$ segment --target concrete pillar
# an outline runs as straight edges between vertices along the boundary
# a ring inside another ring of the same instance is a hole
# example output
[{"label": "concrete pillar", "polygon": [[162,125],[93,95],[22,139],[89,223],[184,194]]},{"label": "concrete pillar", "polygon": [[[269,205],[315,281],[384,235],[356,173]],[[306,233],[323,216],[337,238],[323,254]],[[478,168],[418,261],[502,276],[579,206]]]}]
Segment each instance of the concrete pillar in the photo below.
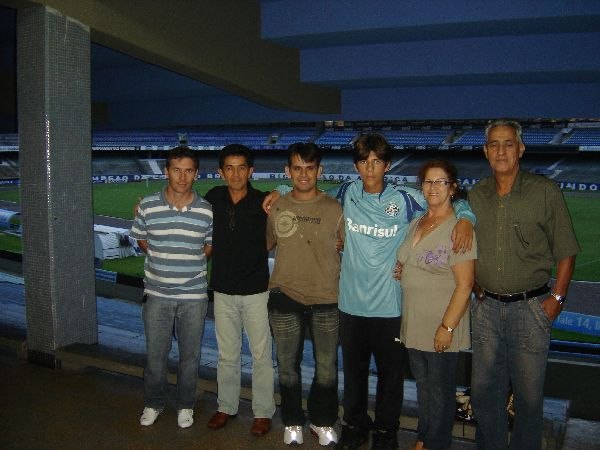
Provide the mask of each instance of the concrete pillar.
[{"label": "concrete pillar", "polygon": [[29,360],[54,367],[56,363],[53,350],[75,342],[97,343],[97,326],[93,260],[93,221],[91,175],[90,74],[90,33],[88,27],[48,7],[33,7],[17,11],[17,89],[21,192],[21,215],[23,226],[23,272],[24,276]]}]

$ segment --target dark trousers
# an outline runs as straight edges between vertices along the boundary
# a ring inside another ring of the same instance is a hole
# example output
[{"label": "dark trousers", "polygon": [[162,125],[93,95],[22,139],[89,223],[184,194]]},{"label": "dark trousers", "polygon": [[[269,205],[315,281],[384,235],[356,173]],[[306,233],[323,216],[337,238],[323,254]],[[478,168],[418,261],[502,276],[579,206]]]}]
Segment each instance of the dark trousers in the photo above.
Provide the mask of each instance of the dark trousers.
[{"label": "dark trousers", "polygon": [[308,413],[311,423],[317,426],[333,426],[338,419],[337,374],[338,366],[337,362],[338,328],[339,322],[337,305],[327,305],[303,306],[297,303],[293,308],[289,308],[291,299],[284,294],[272,292],[270,298],[270,322],[275,342],[278,365],[278,376],[280,388],[282,420],[285,426],[302,425],[306,422],[302,406],[302,390],[300,366],[303,356],[305,331],[308,326],[312,342],[315,365],[315,371],[307,402]]},{"label": "dark trousers", "polygon": [[458,352],[446,352],[440,353],[424,351],[409,348],[408,351],[411,370],[415,378],[417,386],[418,414],[418,426],[417,430],[418,440],[424,442],[424,447],[430,450],[444,450],[450,448],[452,439],[452,430],[454,423],[456,404],[456,369],[458,361]]},{"label": "dark trousers", "polygon": [[[403,388],[406,354],[406,349],[398,339],[400,328],[400,317],[388,318],[354,316],[340,311],[340,340],[343,358],[344,384],[344,423],[367,430],[372,429],[394,432],[398,430],[403,398]],[[368,405],[368,380],[371,355],[374,355],[377,371],[377,384],[375,414],[374,424],[367,413]]]}]

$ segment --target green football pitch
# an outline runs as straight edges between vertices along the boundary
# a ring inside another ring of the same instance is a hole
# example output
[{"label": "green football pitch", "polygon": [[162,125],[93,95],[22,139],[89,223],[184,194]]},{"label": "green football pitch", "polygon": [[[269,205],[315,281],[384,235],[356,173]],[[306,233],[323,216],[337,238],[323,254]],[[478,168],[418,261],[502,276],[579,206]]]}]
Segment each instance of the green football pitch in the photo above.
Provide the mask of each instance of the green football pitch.
[{"label": "green football pitch", "polygon": [[[566,192],[565,197],[572,216],[575,229],[582,251],[577,257],[577,261],[573,280],[600,281],[600,240],[598,236],[597,225],[600,221],[600,195],[593,193]],[[133,219],[133,208],[140,198],[160,190],[164,185],[164,181],[149,181],[149,182],[97,184],[93,186],[94,214]],[[130,257],[123,261],[109,261],[105,263],[107,269],[141,276],[142,266],[140,262],[130,263]],[[20,243],[17,238],[0,233],[0,248],[12,251],[20,251]],[[0,200],[19,201],[18,187],[2,187],[0,191]],[[282,180],[256,180],[251,183],[257,188],[266,191],[274,189]],[[202,196],[212,187],[222,182],[213,180],[199,180],[194,187]],[[318,185],[323,191],[334,185],[334,183],[323,182]]]}]

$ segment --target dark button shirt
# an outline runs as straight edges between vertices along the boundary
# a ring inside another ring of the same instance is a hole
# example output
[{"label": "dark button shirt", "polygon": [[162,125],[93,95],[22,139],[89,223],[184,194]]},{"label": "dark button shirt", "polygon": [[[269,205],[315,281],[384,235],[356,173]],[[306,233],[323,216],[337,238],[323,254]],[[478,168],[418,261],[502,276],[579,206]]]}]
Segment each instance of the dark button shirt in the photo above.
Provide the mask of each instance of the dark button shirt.
[{"label": "dark button shirt", "polygon": [[268,253],[266,247],[266,215],[262,209],[262,202],[267,193],[255,189],[249,185],[247,195],[236,204],[233,204],[227,186],[220,186],[213,188],[206,194],[205,199],[211,203],[213,210],[213,234],[212,265],[210,281],[210,287],[218,292],[230,295],[250,295],[266,291],[268,287],[269,272],[268,265]]},{"label": "dark button shirt", "polygon": [[514,293],[535,289],[549,282],[552,268],[560,259],[577,254],[580,250],[573,229],[569,213],[561,191],[553,181],[543,177],[520,171],[515,180],[510,193],[504,196],[499,196],[496,190],[495,178],[491,177],[478,182],[469,193],[469,200],[471,207],[477,218],[475,227],[478,243],[478,258],[476,262],[476,281],[483,288],[489,291],[500,293]]}]

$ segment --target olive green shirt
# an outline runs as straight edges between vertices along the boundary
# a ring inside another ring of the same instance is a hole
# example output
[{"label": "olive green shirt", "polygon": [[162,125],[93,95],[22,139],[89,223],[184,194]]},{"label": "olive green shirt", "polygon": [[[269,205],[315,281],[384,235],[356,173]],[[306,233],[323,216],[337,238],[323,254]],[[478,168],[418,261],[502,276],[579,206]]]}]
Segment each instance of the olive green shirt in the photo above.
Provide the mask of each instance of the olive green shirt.
[{"label": "olive green shirt", "polygon": [[469,193],[469,203],[477,218],[475,229],[478,240],[478,258],[476,262],[476,281],[479,286],[488,291],[499,293],[514,293],[535,289],[549,282],[552,268],[560,259],[577,254],[580,250],[574,232],[570,217],[562,192],[552,180],[519,170],[510,193],[504,196],[498,195],[494,177],[484,179],[477,183]]}]

